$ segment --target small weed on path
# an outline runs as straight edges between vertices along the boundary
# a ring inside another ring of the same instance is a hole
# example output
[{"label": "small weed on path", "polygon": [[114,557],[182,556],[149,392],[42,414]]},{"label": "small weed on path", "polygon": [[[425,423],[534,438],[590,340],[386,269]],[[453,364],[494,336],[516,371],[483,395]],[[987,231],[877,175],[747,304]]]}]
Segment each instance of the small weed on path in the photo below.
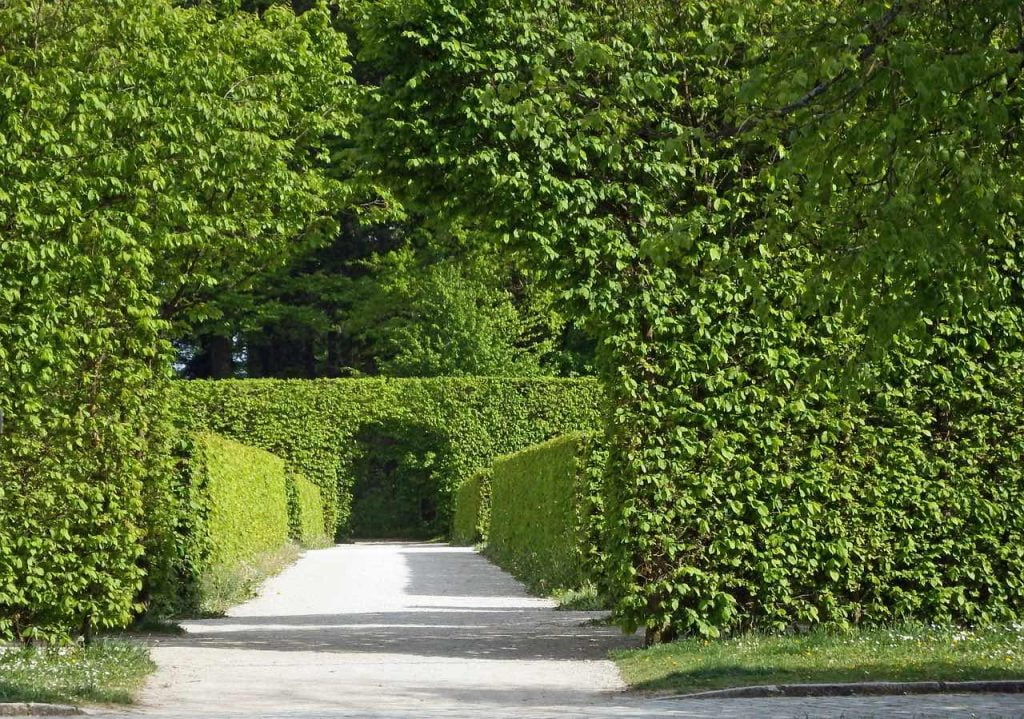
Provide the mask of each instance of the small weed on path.
[{"label": "small weed on path", "polygon": [[122,704],[132,703],[146,676],[155,669],[147,648],[141,644],[111,640],[101,640],[87,647],[75,646],[40,649],[28,648],[0,647],[0,702],[48,702],[76,704],[80,702]]},{"label": "small weed on path", "polygon": [[608,599],[600,595],[595,585],[588,583],[577,589],[560,589],[553,592],[550,597],[558,604],[558,610],[579,611],[599,611],[606,610],[609,605]]},{"label": "small weed on path", "polygon": [[613,655],[627,683],[635,689],[684,693],[723,688],[767,684],[875,681],[955,681],[1005,679],[1024,679],[1024,624],[973,630],[914,626],[889,629],[858,629],[847,634],[818,631],[801,635],[769,636],[753,634],[722,640],[688,639],[647,649],[618,652]]}]

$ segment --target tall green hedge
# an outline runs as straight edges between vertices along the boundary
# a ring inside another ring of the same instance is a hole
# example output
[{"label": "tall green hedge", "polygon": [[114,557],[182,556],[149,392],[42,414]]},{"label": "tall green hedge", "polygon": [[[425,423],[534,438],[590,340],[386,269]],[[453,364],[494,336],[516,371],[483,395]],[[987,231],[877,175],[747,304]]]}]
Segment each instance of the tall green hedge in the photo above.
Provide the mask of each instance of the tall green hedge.
[{"label": "tall green hedge", "polygon": [[195,531],[195,540],[208,543],[207,563],[211,568],[234,565],[265,552],[274,551],[289,540],[289,512],[284,460],[265,451],[212,434],[204,434],[199,437],[193,464],[192,481],[193,490],[200,493],[207,507],[204,532]]},{"label": "tall green hedge", "polygon": [[[616,613],[626,626],[644,626],[652,642],[695,631],[707,635],[754,626],[915,619],[975,622],[1024,614],[1024,434],[1024,317],[1021,278],[1019,123],[1019,54],[1003,52],[1019,35],[1018,4],[1003,1],[956,3],[835,3],[722,0],[568,3],[555,0],[427,0],[355,4],[363,70],[380,80],[363,114],[368,160],[407,206],[473,235],[528,250],[599,342],[598,372],[610,403],[604,552]],[[858,320],[864,296],[929,310],[918,338],[895,337],[886,360],[876,362],[878,341]],[[854,292],[834,292],[837,278],[851,279]]]},{"label": "tall green hedge", "polygon": [[297,246],[296,235],[315,235],[317,218],[328,221],[346,201],[341,183],[323,173],[325,137],[335,141],[355,119],[353,86],[343,36],[333,30],[328,9],[314,9],[299,17],[280,6],[263,14],[225,12],[209,3],[174,3],[169,0],[91,0],[87,2],[3,1],[0,11],[0,414],[0,638],[62,640],[131,621],[143,575],[170,582],[171,568],[159,564],[177,542],[169,515],[153,515],[172,495],[162,392],[171,359],[167,320],[210,315],[200,307],[217,286],[235,286]]},{"label": "tall green hedge", "polygon": [[492,469],[490,488],[490,520],[486,553],[497,563],[536,591],[549,592],[555,589],[580,587],[588,577],[585,561],[590,530],[590,486],[588,480],[588,462],[590,439],[583,435],[569,435],[550,440],[496,460]]},{"label": "tall green hedge", "polygon": [[[161,408],[159,368],[164,360],[156,318],[158,301],[150,289],[152,258],[142,239],[149,234],[131,231],[150,214],[130,189],[144,160],[133,148],[131,162],[115,99],[110,107],[102,103],[112,96],[114,53],[101,50],[106,39],[100,13],[88,3],[34,3],[21,1],[0,3],[0,289],[0,533],[0,638],[57,640],[99,628],[126,624],[143,574],[137,562],[142,550],[142,483],[160,454],[160,438],[153,426]],[[138,65],[120,67],[116,84],[131,85],[138,79]],[[146,103],[132,98],[133,110],[143,113]],[[125,197],[124,203],[107,202],[116,195]]]},{"label": "tall green hedge", "polygon": [[453,499],[451,541],[456,544],[470,545],[487,540],[490,520],[491,484],[492,469],[488,467],[477,471],[468,477],[458,486]]},{"label": "tall green hedge", "polygon": [[[330,531],[346,537],[356,525],[367,536],[433,536],[446,533],[450,528],[451,494],[462,480],[496,457],[567,432],[592,430],[599,427],[601,392],[591,379],[517,379],[489,378],[374,379],[178,381],[172,387],[174,410],[185,428],[210,430],[278,454],[320,487],[324,497],[325,520]],[[359,524],[353,521],[353,499],[359,508]]]}]

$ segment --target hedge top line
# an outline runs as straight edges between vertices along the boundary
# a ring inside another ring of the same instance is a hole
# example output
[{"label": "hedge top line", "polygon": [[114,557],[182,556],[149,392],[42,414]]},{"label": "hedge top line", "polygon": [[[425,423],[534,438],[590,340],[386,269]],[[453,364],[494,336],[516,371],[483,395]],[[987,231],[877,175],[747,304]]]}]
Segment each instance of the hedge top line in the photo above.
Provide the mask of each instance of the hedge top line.
[{"label": "hedge top line", "polygon": [[535,377],[488,375],[468,375],[462,376],[427,377],[385,377],[381,376],[318,378],[238,378],[216,379],[202,378],[190,379],[182,378],[173,380],[171,384],[201,384],[261,386],[289,384],[298,385],[331,384],[374,384],[389,385],[454,384],[477,385],[483,382],[497,382],[513,385],[535,386],[540,384],[597,385],[598,379],[591,376],[568,377],[556,376],[539,376]]}]

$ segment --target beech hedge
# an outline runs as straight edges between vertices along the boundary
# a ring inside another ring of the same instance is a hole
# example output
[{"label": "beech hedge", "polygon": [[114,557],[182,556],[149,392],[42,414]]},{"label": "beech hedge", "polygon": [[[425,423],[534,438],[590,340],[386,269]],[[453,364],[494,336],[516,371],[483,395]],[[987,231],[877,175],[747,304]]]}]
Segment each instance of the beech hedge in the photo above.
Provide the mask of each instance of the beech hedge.
[{"label": "beech hedge", "polygon": [[462,480],[497,457],[564,433],[595,430],[600,425],[602,394],[594,379],[469,378],[394,379],[390,378],[299,380],[184,380],[172,383],[172,405],[181,425],[187,429],[212,431],[280,455],[320,488],[324,501],[326,527],[331,535],[431,537],[446,534],[450,527],[452,494]]},{"label": "beech hedge", "polygon": [[471,545],[487,540],[490,518],[490,485],[492,473],[491,468],[484,468],[472,474],[459,485],[453,500],[451,540],[454,544]]},{"label": "beech hedge", "polygon": [[[370,164],[407,207],[463,232],[528,252],[598,342],[597,370],[609,403],[604,535],[606,579],[625,627],[645,627],[648,640],[815,623],[1001,620],[1024,615],[1024,478],[1020,458],[1024,452],[1024,289],[1021,284],[1020,171],[1015,133],[1021,84],[998,90],[1017,74],[1020,58],[990,51],[1020,33],[1012,2],[958,3],[956,12],[910,11],[895,2],[835,4],[825,24],[821,3],[710,2],[567,3],[554,0],[448,1],[356,4],[362,70],[378,79],[362,124]],[[894,315],[866,325],[859,311],[881,299]],[[920,316],[917,337],[891,331]],[[967,136],[980,139],[970,154],[959,151]]]},{"label": "beech hedge", "polygon": [[205,526],[193,532],[194,541],[207,543],[206,563],[209,568],[234,565],[260,554],[277,549],[289,540],[289,515],[287,482],[284,461],[268,452],[212,434],[202,434],[199,438],[192,468],[192,490],[200,494],[199,501],[206,504]]},{"label": "beech hedge", "polygon": [[204,606],[204,597],[222,577],[230,577],[246,564],[264,554],[274,552],[289,542],[291,530],[298,520],[290,513],[295,505],[289,501],[289,481],[284,460],[268,452],[205,431],[182,437],[177,447],[177,471],[166,493],[154,508],[155,520],[165,528],[164,542],[155,543],[146,558],[152,569],[147,582],[147,599],[156,614],[177,614],[201,611]]},{"label": "beech hedge", "polygon": [[333,30],[328,9],[314,9],[299,16],[279,6],[261,14],[225,12],[209,3],[173,3],[166,0],[96,0],[88,2],[0,2],[0,430],[0,638],[59,642],[128,623],[138,610],[143,576],[148,576],[146,592],[172,581],[177,544],[173,514],[152,513],[172,499],[170,433],[165,425],[163,391],[172,357],[168,320],[205,315],[200,307],[212,293],[285,256],[300,235],[329,221],[345,203],[342,183],[323,174],[326,137],[333,143],[355,120],[352,104],[356,97],[343,36]]},{"label": "beech hedge", "polygon": [[579,434],[559,437],[496,460],[491,470],[490,493],[490,518],[485,554],[537,592],[548,593],[557,589],[578,588],[588,579],[591,571],[587,565],[595,515],[591,513],[593,488],[589,481],[590,438]]},{"label": "beech hedge", "polygon": [[293,470],[287,472],[287,482],[289,506],[289,533],[292,539],[305,547],[313,548],[327,546],[330,542],[325,527],[323,503],[320,489],[303,475]]}]

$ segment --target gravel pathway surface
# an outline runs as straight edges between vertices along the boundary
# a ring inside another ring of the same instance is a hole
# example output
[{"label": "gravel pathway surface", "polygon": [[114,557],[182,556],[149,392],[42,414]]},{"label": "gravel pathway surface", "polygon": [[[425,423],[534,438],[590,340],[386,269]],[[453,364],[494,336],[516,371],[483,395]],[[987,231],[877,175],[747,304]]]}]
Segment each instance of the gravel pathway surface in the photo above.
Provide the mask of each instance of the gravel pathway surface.
[{"label": "gravel pathway surface", "polygon": [[1007,695],[671,700],[625,695],[616,667],[605,658],[611,648],[636,646],[640,639],[594,623],[592,613],[555,611],[550,601],[527,596],[521,585],[470,549],[431,544],[364,543],[308,552],[297,563],[265,585],[259,597],[234,609],[225,618],[186,622],[187,636],[157,641],[153,653],[159,668],[144,693],[140,706],[132,712],[99,716],[144,719],[265,717],[302,718],[378,717],[391,719],[568,718],[646,719],[656,717],[793,719],[799,717],[981,717],[1024,718],[1024,697]]},{"label": "gravel pathway surface", "polygon": [[153,651],[159,670],[142,698],[143,706],[184,713],[347,710],[357,711],[412,710],[440,705],[527,706],[588,703],[624,688],[613,663],[606,659],[609,649],[636,645],[639,640],[608,627],[586,626],[596,614],[554,611],[552,601],[527,596],[520,584],[470,549],[431,544],[364,543],[308,552],[294,565],[265,585],[259,597],[232,610],[226,618],[186,622],[187,637],[160,643]]}]

